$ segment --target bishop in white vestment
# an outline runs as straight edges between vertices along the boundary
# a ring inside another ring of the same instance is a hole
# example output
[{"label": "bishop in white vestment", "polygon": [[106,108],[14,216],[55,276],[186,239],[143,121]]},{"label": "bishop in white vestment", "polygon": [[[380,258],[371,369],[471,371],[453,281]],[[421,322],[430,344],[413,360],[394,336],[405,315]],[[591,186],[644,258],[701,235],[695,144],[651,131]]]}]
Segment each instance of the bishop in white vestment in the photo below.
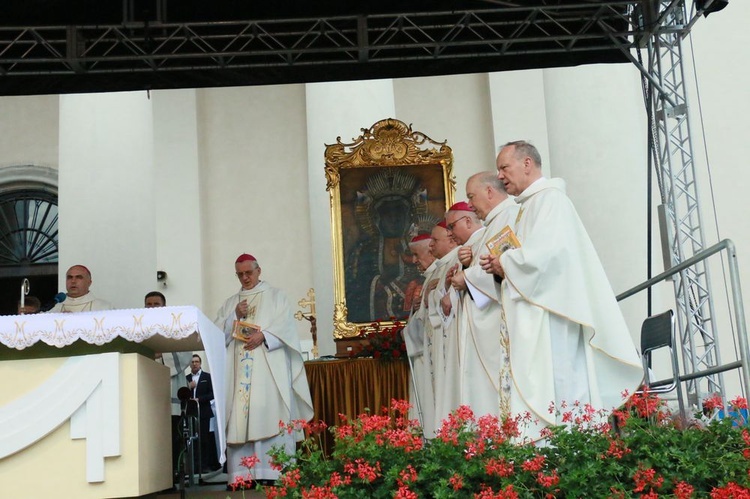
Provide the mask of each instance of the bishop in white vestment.
[{"label": "bishop in white vestment", "polygon": [[448,336],[443,327],[443,320],[441,312],[440,301],[446,292],[446,277],[448,273],[458,262],[458,246],[448,230],[446,221],[444,220],[436,225],[432,232],[431,252],[436,259],[436,270],[432,277],[436,282],[436,287],[430,290],[426,297],[428,304],[427,315],[432,332],[431,350],[430,355],[435,407],[433,428],[437,429],[441,426],[442,420],[448,417],[451,411],[456,408],[457,392],[454,388],[457,377],[457,363],[452,356],[457,354],[454,344],[456,340],[455,336]]},{"label": "bishop in white vestment", "polygon": [[[485,228],[469,203],[462,201],[453,205],[446,213],[446,224],[454,240],[459,244],[457,257],[460,262],[449,269],[447,276],[452,279],[445,295],[441,298],[439,311],[443,322],[442,327],[443,335],[446,339],[445,351],[447,376],[443,385],[443,405],[438,410],[444,414],[444,418],[463,403],[470,403],[461,399],[463,377],[462,372],[467,344],[467,317],[464,307],[474,305],[470,294],[466,292],[465,284],[457,288],[462,281],[464,269],[470,266],[473,255],[478,255]],[[455,279],[456,285],[452,284]]]},{"label": "bishop in white vestment", "polygon": [[510,342],[510,361],[513,383],[511,395],[511,411],[517,414],[528,410],[539,423],[528,435],[535,439],[543,426],[562,422],[547,410],[551,403],[588,403],[597,409],[609,409],[622,405],[622,393],[626,390],[633,392],[642,381],[643,374],[637,351],[598,256],[574,207],[565,193],[564,181],[557,179],[547,179],[542,176],[540,155],[530,143],[519,141],[504,145],[497,159],[498,178],[504,182],[508,192],[516,194],[521,210],[514,228],[522,247],[507,250],[498,258],[483,258],[482,267],[503,277],[500,293]]},{"label": "bishop in white vestment", "polygon": [[507,414],[509,409],[510,377],[507,332],[503,327],[501,306],[497,292],[497,284],[492,276],[487,274],[477,263],[480,256],[489,252],[485,243],[507,225],[513,223],[518,213],[518,206],[508,195],[492,172],[483,172],[470,178],[467,182],[467,197],[486,227],[476,248],[477,254],[472,256],[472,264],[462,272],[467,287],[462,303],[462,316],[459,325],[464,331],[465,347],[462,352],[461,365],[461,403],[469,405],[478,417],[487,414],[499,416]]},{"label": "bishop in white vestment", "polygon": [[429,252],[430,234],[420,234],[413,237],[409,244],[409,248],[412,253],[412,261],[424,277],[424,283],[418,297],[415,301],[403,333],[411,368],[412,383],[409,388],[410,394],[410,419],[418,419],[423,428],[425,435],[434,434],[434,397],[432,377],[429,366],[429,356],[426,352],[430,325],[427,315],[427,307],[424,294],[427,286],[431,281],[436,268],[435,257]]},{"label": "bishop in white vestment", "polygon": [[[216,325],[225,332],[227,351],[227,408],[226,412],[227,468],[230,483],[237,477],[247,475],[247,470],[240,466],[240,458],[255,455],[261,460],[250,473],[257,480],[276,480],[280,472],[271,468],[267,452],[274,446],[283,446],[289,454],[294,454],[296,441],[302,440],[303,434],[280,432],[279,422],[289,423],[293,420],[311,420],[314,414],[298,336],[288,300],[282,291],[260,280],[260,268],[255,258],[244,253],[236,260],[235,269],[243,289],[227,299],[217,314]],[[233,330],[236,319],[253,325],[244,338],[234,337]]]}]

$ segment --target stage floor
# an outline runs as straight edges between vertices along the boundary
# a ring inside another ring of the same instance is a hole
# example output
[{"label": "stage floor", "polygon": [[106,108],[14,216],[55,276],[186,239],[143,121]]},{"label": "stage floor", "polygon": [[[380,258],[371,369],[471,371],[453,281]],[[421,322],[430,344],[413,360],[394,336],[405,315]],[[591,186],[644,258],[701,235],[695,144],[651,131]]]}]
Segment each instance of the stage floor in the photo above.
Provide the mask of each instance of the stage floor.
[{"label": "stage floor", "polygon": [[[227,491],[225,482],[224,484],[212,484],[198,485],[185,489],[185,497],[192,499],[244,499],[264,498],[265,494],[262,491],[252,490],[243,491]],[[179,499],[182,494],[178,491],[171,491],[167,492],[161,492],[154,495],[148,495],[143,499]]]}]

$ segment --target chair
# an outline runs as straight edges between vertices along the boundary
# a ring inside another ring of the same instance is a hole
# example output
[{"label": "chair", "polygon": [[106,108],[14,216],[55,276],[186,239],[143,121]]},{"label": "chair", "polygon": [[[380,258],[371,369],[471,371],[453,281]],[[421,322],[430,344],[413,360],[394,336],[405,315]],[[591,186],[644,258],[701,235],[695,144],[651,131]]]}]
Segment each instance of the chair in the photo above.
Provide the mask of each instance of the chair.
[{"label": "chair", "polygon": [[[642,324],[641,333],[641,355],[645,377],[644,382],[650,393],[662,394],[676,391],[680,415],[682,419],[686,417],[682,391],[677,353],[674,347],[674,318],[672,309],[662,313],[648,317]],[[671,378],[655,381],[651,381],[651,370],[652,352],[662,348],[667,348],[670,356],[672,374]]]}]

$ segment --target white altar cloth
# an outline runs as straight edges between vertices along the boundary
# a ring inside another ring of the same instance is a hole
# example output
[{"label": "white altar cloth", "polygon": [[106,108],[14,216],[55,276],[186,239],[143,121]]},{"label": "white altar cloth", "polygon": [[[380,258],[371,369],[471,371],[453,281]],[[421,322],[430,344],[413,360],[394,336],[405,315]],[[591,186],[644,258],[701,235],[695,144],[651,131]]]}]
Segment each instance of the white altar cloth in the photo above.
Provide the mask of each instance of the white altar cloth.
[{"label": "white altar cloth", "polygon": [[[205,350],[209,370],[215,374],[212,378],[218,421],[224,421],[225,393],[224,369],[226,356],[224,333],[195,306],[173,306],[157,308],[130,309],[69,313],[48,313],[28,315],[0,316],[0,344],[12,349],[22,350],[41,342],[51,346],[62,348],[80,340],[90,344],[101,346],[120,338],[145,345],[156,352],[167,352]],[[223,424],[218,427],[219,444],[221,449],[225,449],[225,429]],[[219,461],[224,462],[223,452]]]}]

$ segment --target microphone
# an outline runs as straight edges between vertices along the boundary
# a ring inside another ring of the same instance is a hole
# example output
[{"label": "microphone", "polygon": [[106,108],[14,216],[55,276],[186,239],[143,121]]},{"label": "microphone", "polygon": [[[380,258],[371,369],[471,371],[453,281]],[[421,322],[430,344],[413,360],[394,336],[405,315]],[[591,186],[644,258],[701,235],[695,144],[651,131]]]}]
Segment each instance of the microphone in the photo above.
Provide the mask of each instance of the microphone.
[{"label": "microphone", "polygon": [[66,293],[62,292],[60,292],[54,296],[52,303],[48,302],[42,309],[42,311],[46,312],[52,309],[57,304],[64,302],[67,297]]},{"label": "microphone", "polygon": [[188,387],[184,386],[178,389],[177,395],[179,400],[183,402],[188,400],[193,397],[192,396],[192,392]]},{"label": "microphone", "polygon": [[183,386],[178,389],[177,396],[180,401],[181,407],[181,411],[183,416],[198,415],[198,406],[196,402],[191,400],[192,396],[192,391],[189,387]]}]

